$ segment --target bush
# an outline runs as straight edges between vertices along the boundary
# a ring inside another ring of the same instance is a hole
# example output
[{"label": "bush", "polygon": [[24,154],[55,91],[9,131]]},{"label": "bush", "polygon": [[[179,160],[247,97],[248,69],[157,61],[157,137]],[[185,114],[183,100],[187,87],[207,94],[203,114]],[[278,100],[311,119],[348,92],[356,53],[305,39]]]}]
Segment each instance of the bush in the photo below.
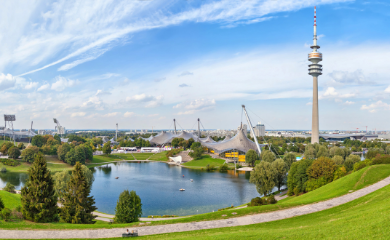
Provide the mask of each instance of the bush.
[{"label": "bush", "polygon": [[9,182],[7,182],[7,183],[3,190],[11,193],[15,193],[15,186]]},{"label": "bush", "polygon": [[219,171],[221,172],[225,172],[229,169],[227,164],[225,162],[224,164],[220,166]]},{"label": "bush", "polygon": [[250,206],[260,206],[264,204],[263,199],[259,197],[257,197],[250,200],[252,201],[247,205]]},{"label": "bush", "polygon": [[19,161],[11,159],[6,159],[2,158],[4,159],[0,159],[0,162],[4,164],[4,165],[11,166],[18,166],[20,164]]},{"label": "bush", "polygon": [[21,208],[19,205],[18,207],[12,210],[11,214],[14,219],[23,220],[23,214],[21,212]]},{"label": "bush", "polygon": [[1,168],[0,172],[2,173],[6,173],[7,171],[5,167],[4,167],[2,168]]},{"label": "bush", "polygon": [[372,165],[381,164],[390,164],[390,155],[381,154],[377,154],[373,159],[372,161]]},{"label": "bush", "polygon": [[273,204],[277,203],[276,199],[275,199],[274,195],[269,195],[271,196],[266,197],[266,200],[267,204]]},{"label": "bush", "polygon": [[142,214],[142,205],[140,197],[137,195],[135,191],[130,191],[126,190],[121,193],[117,202],[116,208],[115,211],[115,222],[120,223],[126,223],[137,222],[141,216]]},{"label": "bush", "polygon": [[18,149],[20,148],[14,147],[10,147],[12,148],[8,149],[8,154],[9,158],[16,159],[18,159],[21,154],[20,150]]},{"label": "bush", "polygon": [[5,207],[1,197],[0,198],[0,211]]},{"label": "bush", "polygon": [[11,214],[11,210],[7,208],[3,208],[1,212],[1,216],[4,221],[6,221],[10,220]]},{"label": "bush", "polygon": [[209,163],[206,167],[206,171],[211,171],[215,170],[215,169],[214,165],[209,165]]}]

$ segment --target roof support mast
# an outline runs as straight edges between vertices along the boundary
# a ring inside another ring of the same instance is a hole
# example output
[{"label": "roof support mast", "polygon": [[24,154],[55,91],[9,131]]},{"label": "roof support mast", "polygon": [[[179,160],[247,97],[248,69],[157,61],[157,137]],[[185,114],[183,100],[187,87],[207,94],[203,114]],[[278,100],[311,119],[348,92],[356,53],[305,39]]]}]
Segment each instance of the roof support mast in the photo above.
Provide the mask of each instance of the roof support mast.
[{"label": "roof support mast", "polygon": [[255,142],[258,149],[258,153],[261,154],[261,149],[257,140],[257,138],[253,130],[253,128],[250,120],[246,110],[245,107],[245,105],[242,105],[242,107],[246,116],[247,121],[249,125],[251,132],[254,137]]},{"label": "roof support mast", "polygon": [[198,137],[201,138],[200,127],[200,120],[198,117]]},{"label": "roof support mast", "polygon": [[174,130],[175,136],[177,134],[176,127],[176,123],[175,119],[173,119],[174,123]]}]

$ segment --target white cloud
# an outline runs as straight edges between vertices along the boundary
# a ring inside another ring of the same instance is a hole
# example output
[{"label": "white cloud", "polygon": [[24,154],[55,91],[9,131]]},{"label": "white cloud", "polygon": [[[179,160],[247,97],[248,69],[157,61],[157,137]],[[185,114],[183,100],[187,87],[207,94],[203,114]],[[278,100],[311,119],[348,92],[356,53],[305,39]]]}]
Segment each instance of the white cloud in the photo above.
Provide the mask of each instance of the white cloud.
[{"label": "white cloud", "polygon": [[113,117],[118,115],[120,113],[116,112],[111,112],[113,113],[108,113],[102,116],[105,117]]},{"label": "white cloud", "polygon": [[45,84],[39,87],[37,91],[41,91],[46,90],[50,88],[50,84],[46,83],[48,84]]},{"label": "white cloud", "polygon": [[6,74],[6,75],[3,73],[0,74],[0,91],[1,91],[14,87],[16,82],[15,78],[10,74]]},{"label": "white cloud", "polygon": [[182,73],[178,75],[178,77],[190,75],[193,75],[193,73],[188,71],[183,71]]},{"label": "white cloud", "polygon": [[191,87],[189,85],[185,84],[180,84],[179,87]]},{"label": "white cloud", "polygon": [[177,114],[179,115],[183,115],[192,114],[199,111],[203,111],[210,110],[214,108],[215,108],[216,102],[214,99],[198,99],[190,102],[186,102],[175,105],[173,108],[181,108],[186,109],[186,111],[182,111]]},{"label": "white cloud", "polygon": [[74,117],[81,117],[86,115],[86,113],[84,112],[75,112],[71,114],[72,119]]},{"label": "white cloud", "polygon": [[146,107],[156,107],[162,105],[163,96],[155,96],[143,94],[138,94],[140,95],[136,95],[129,97],[126,98],[126,102],[127,102],[134,105],[138,105],[141,103]]},{"label": "white cloud", "polygon": [[353,72],[345,71],[334,70],[333,72],[329,73],[329,75],[335,82],[345,84],[352,84],[350,83],[359,84],[371,84],[375,83],[373,82],[365,75],[364,75],[362,70],[360,69],[357,70]]},{"label": "white cloud", "polygon": [[89,97],[89,99],[81,105],[81,107],[86,108],[95,108],[97,110],[104,110],[105,107],[104,104],[100,98],[96,96],[92,96],[94,97]]},{"label": "white cloud", "polygon": [[357,94],[351,93],[346,93],[342,94],[338,92],[335,91],[337,90],[333,87],[328,87],[324,93],[319,97],[320,99],[327,98],[348,98],[353,97]]},{"label": "white cloud", "polygon": [[26,84],[24,88],[28,90],[34,88],[36,88],[38,86],[38,82],[28,82],[28,84]]},{"label": "white cloud", "polygon": [[111,95],[111,93],[107,91],[101,90],[97,90],[96,96]]},{"label": "white cloud", "polygon": [[385,91],[386,93],[390,93],[390,86],[386,88]]},{"label": "white cloud", "polygon": [[312,102],[308,102],[308,103],[305,104],[307,105],[312,105]]},{"label": "white cloud", "polygon": [[356,103],[351,101],[347,101],[343,104],[348,105],[352,105]]},{"label": "white cloud", "polygon": [[55,78],[56,82],[52,84],[51,89],[57,91],[62,91],[66,89],[67,88],[75,86],[77,83],[77,81],[69,79],[67,79],[63,77],[59,76],[58,76]]},{"label": "white cloud", "polygon": [[124,117],[131,117],[135,115],[135,113],[133,112],[126,112],[125,114],[124,112]]},{"label": "white cloud", "polygon": [[384,103],[386,102],[378,101],[369,105],[362,105],[361,109],[363,110],[367,110],[372,113],[377,111],[378,110],[390,110],[390,104]]},{"label": "white cloud", "polygon": [[149,115],[147,116],[149,117],[156,117],[160,114],[151,114]]}]

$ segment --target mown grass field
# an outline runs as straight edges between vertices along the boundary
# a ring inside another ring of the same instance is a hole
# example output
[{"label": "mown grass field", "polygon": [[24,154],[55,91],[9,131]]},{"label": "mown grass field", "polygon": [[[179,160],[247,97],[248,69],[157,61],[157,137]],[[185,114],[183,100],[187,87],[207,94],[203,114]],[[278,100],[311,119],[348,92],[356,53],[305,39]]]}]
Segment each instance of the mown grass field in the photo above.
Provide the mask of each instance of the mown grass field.
[{"label": "mown grass field", "polygon": [[[46,162],[47,160],[47,165],[50,171],[54,172],[66,170],[72,170],[73,168],[72,166],[59,160],[56,156],[45,156]],[[4,167],[8,170],[6,171],[15,172],[27,172],[29,168],[30,168],[32,164],[30,163],[22,162],[19,158],[19,160],[21,164],[17,166],[8,166],[1,163],[0,164],[0,168]]]},{"label": "mown grass field", "polygon": [[[268,205],[231,210],[227,210],[202,214],[192,216],[185,218],[160,221],[154,221],[147,225],[155,225],[203,221],[224,219],[265,212],[269,212],[317,202],[322,201],[346,194],[351,190],[357,190],[372,184],[390,176],[390,165],[373,165],[365,168],[337,180],[311,192],[295,197],[289,197],[280,201],[273,205]],[[112,224],[100,222],[97,224],[79,224],[49,223],[45,224],[33,223],[26,221],[16,223],[0,221],[0,228],[5,229],[86,229],[109,228],[115,228],[136,226],[140,223],[122,224]],[[188,234],[189,239],[198,237],[197,232],[181,234],[162,235],[158,235],[163,237],[172,238],[185,239]],[[221,235],[219,239],[226,238],[233,228],[226,228],[226,233],[224,229],[216,230],[207,230],[212,234]],[[390,224],[390,200],[388,203],[386,213],[387,220]],[[386,198],[390,198],[390,188],[388,185]],[[243,232],[248,231],[244,229],[252,229],[251,225],[243,227]],[[250,238],[258,235],[252,235],[248,232],[249,235],[242,235],[246,238]],[[269,224],[278,229],[276,225],[272,225],[274,223],[264,223],[265,225]],[[338,222],[337,218],[328,218],[333,221]],[[305,224],[299,226],[305,226],[311,222],[309,219]],[[275,234],[277,230],[269,232],[269,234]],[[254,234],[259,234],[263,231],[258,231]],[[311,226],[316,230],[319,230],[315,226]],[[15,207],[21,203],[15,203]],[[283,231],[287,233],[288,228]],[[302,234],[302,238],[307,237]],[[298,219],[305,216],[294,218]],[[290,221],[288,219],[281,221]],[[311,238],[312,234],[307,236]]]},{"label": "mown grass field", "polygon": [[226,160],[218,159],[214,159],[212,158],[208,155],[204,155],[203,154],[202,159],[197,160],[193,160],[182,164],[184,166],[188,168],[197,169],[206,168],[207,165],[214,165],[214,167],[219,167],[226,162],[224,161]]},{"label": "mown grass field", "polygon": [[133,153],[134,156],[136,160],[146,160],[155,153]]},{"label": "mown grass field", "polygon": [[166,156],[166,151],[165,151],[152,155],[149,159],[149,160],[160,161],[168,161],[168,158]]}]

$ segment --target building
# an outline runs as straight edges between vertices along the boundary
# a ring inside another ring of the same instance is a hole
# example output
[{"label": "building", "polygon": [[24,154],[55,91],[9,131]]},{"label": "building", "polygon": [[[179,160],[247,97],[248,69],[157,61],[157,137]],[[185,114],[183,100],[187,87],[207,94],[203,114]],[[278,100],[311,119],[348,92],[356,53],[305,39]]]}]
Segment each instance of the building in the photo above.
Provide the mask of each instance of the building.
[{"label": "building", "polygon": [[[258,122],[256,126],[254,127],[253,128],[254,132],[256,136],[256,137],[260,137],[265,136],[265,125],[263,124],[260,123],[262,122]],[[253,135],[251,131],[251,136],[253,139]]]},{"label": "building", "polygon": [[314,29],[313,46],[310,47],[314,50],[308,55],[308,59],[311,63],[309,66],[309,73],[313,78],[313,92],[312,115],[312,128],[311,143],[319,143],[319,121],[318,98],[318,76],[322,74],[322,65],[317,64],[322,61],[322,54],[317,50],[321,47],[317,45],[317,36],[316,13],[316,7],[314,7]]}]

